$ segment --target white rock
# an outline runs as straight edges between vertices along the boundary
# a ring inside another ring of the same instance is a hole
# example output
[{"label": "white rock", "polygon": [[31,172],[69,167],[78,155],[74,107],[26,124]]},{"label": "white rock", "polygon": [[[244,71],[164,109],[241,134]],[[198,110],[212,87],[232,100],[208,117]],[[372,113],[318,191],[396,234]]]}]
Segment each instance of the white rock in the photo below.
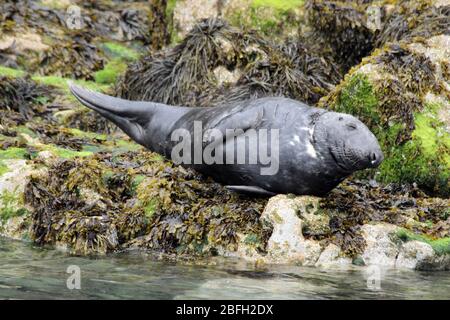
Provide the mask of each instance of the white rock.
[{"label": "white rock", "polygon": [[417,241],[409,241],[402,245],[400,252],[397,258],[395,265],[397,268],[401,268],[416,269],[419,264],[424,262],[433,260],[435,254],[433,248],[428,244],[423,242]]},{"label": "white rock", "polygon": [[361,257],[363,258],[365,265],[376,265],[390,267],[395,267],[396,259],[399,252],[398,245],[393,240],[395,232],[400,228],[394,225],[386,223],[380,223],[378,224],[369,224],[363,225],[361,229],[362,235],[366,242],[366,247]]},{"label": "white rock", "polygon": [[337,245],[330,243],[320,255],[315,265],[317,267],[322,267],[326,268],[335,267],[346,267],[352,265],[352,260],[347,257],[343,257],[341,254],[341,249]]},{"label": "white rock", "polygon": [[220,66],[215,69],[214,70],[213,72],[217,81],[218,85],[227,84],[232,84],[236,83],[239,79],[241,75],[240,71],[237,69],[233,70],[235,71],[230,71],[224,67]]},{"label": "white rock", "polygon": [[302,230],[302,220],[298,217],[297,212],[298,208],[306,205],[311,199],[311,197],[300,197],[290,198],[285,195],[278,195],[270,199],[261,217],[264,220],[273,225],[273,232],[268,242],[268,255],[271,260],[280,263],[298,263],[304,265],[314,265],[319,257],[321,250],[320,245],[315,241],[311,240],[307,240],[303,237]]},{"label": "white rock", "polygon": [[19,193],[23,192],[27,181],[33,170],[33,167],[27,164],[27,161],[22,159],[9,159],[5,160],[2,160],[2,163],[8,167],[9,171],[0,176],[0,194],[3,194],[5,191],[13,193]]},{"label": "white rock", "polygon": [[173,17],[174,25],[175,29],[180,36],[185,36],[192,28],[198,20],[218,16],[220,11],[220,0],[181,0],[177,1],[174,9]]},{"label": "white rock", "polygon": [[12,217],[6,221],[0,221],[0,235],[8,238],[18,240],[22,240],[25,235],[27,234],[28,228],[26,228],[25,219],[26,218],[23,214],[22,216],[18,216]]}]

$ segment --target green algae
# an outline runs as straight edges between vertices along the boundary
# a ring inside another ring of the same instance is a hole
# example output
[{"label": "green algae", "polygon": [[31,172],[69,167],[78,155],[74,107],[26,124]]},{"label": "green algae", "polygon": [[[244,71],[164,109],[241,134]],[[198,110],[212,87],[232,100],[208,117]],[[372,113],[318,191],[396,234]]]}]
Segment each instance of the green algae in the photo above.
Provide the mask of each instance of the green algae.
[{"label": "green algae", "polygon": [[59,147],[50,145],[47,145],[45,149],[50,151],[62,158],[67,159],[78,157],[85,157],[90,156],[94,153],[87,151],[76,151]]},{"label": "green algae", "polygon": [[[74,83],[85,87],[91,90],[100,91],[104,92],[109,90],[110,86],[109,85],[94,83],[96,82],[81,80],[75,80],[58,76],[36,76],[38,75],[32,77],[32,79],[39,83],[47,85],[56,87],[62,89],[67,93],[69,93],[69,81]],[[70,95],[67,97],[71,97]]]},{"label": "green algae", "polygon": [[271,38],[290,36],[296,34],[299,27],[299,19],[295,11],[298,8],[303,4],[304,0],[286,1],[260,0],[250,1],[249,6],[242,10],[235,10],[227,14],[227,17],[231,24],[244,29],[250,29],[255,30],[264,35]]},{"label": "green algae", "polygon": [[396,234],[399,239],[405,242],[410,241],[418,241],[426,243],[430,245],[436,253],[436,254],[441,255],[450,254],[450,237],[446,237],[438,239],[434,239],[426,235],[421,234],[417,234],[408,230],[404,229],[400,229]]},{"label": "green algae", "polygon": [[103,141],[108,140],[108,135],[99,133],[82,131],[82,130],[74,128],[68,128],[68,131],[75,136],[79,137],[83,137],[87,138],[92,139]]},{"label": "green algae", "polygon": [[0,159],[26,159],[29,154],[27,150],[25,148],[11,147],[5,150],[0,150]]},{"label": "green algae", "polygon": [[140,56],[140,55],[136,50],[115,42],[107,42],[102,45],[104,48],[107,54],[111,55],[113,58],[117,58],[126,60],[130,61],[137,60]]},{"label": "green algae", "polygon": [[11,192],[5,189],[0,196],[0,219],[4,222],[14,217],[22,216],[27,214],[28,212],[26,209],[21,207],[23,201],[19,195],[15,192]]},{"label": "green algae", "polygon": [[17,126],[14,130],[18,133],[23,133],[28,135],[33,138],[37,137],[37,134],[32,130],[24,125],[19,125],[21,126]]},{"label": "green algae", "polygon": [[[374,133],[378,139],[386,158],[378,169],[377,179],[384,182],[417,183],[430,192],[445,195],[450,193],[450,137],[444,130],[444,126],[437,118],[436,111],[443,107],[436,104],[411,104],[408,110],[408,101],[401,96],[390,99],[393,92],[386,91],[384,87],[372,83],[365,74],[357,73],[346,79],[342,88],[338,92],[337,96],[330,98],[336,102],[329,105],[334,110],[355,115],[361,119]],[[402,106],[395,105],[400,102]],[[373,170],[368,172],[373,174]]]},{"label": "green algae", "polygon": [[24,71],[7,67],[1,66],[0,67],[0,74],[1,76],[14,77],[21,77],[25,75],[26,73]]},{"label": "green algae", "polygon": [[294,9],[300,7],[304,2],[304,0],[253,0],[252,2],[252,6],[255,7],[270,7],[275,8],[279,10],[285,10]]},{"label": "green algae", "polygon": [[6,173],[10,171],[10,170],[7,165],[5,165],[1,160],[0,163],[0,176],[1,176]]},{"label": "green algae", "polygon": [[119,76],[125,72],[127,68],[127,64],[120,59],[116,59],[109,61],[102,70],[96,72],[94,76],[96,84],[114,84],[117,80]]}]

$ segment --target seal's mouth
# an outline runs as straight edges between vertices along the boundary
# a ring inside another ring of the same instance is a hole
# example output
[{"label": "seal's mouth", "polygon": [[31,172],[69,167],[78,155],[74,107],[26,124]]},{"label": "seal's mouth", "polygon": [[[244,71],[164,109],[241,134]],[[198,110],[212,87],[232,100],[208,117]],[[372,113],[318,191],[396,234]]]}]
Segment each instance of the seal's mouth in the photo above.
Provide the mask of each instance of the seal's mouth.
[{"label": "seal's mouth", "polygon": [[345,160],[347,157],[344,150],[345,150],[345,146],[339,147],[341,146],[332,146],[330,147],[329,148],[329,152],[332,158],[335,163],[343,172],[348,173],[355,171],[355,167],[353,166],[357,163],[354,162],[350,163],[351,162]]},{"label": "seal's mouth", "polygon": [[368,152],[363,150],[353,148],[346,145],[345,141],[336,141],[334,146],[329,146],[329,152],[333,160],[338,167],[344,172],[349,173],[356,171],[361,170],[368,168],[374,168],[378,167],[383,160],[383,154],[380,150],[376,150]]}]

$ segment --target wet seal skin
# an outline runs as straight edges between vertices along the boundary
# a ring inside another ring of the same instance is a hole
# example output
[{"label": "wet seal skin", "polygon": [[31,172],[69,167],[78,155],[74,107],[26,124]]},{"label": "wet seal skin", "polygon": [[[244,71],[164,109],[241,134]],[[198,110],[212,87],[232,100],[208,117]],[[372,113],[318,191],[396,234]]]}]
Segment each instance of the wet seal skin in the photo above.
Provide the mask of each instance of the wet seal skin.
[{"label": "wet seal skin", "polygon": [[[225,150],[231,149],[236,150],[243,146],[246,161],[252,156],[251,143],[246,143],[249,131],[261,132],[265,130],[269,132],[266,142],[265,156],[271,156],[272,163],[232,162],[223,162],[206,163],[204,161],[180,164],[190,167],[238,192],[266,195],[282,193],[323,196],[355,171],[379,166],[384,157],[376,138],[364,124],[353,116],[311,107],[291,99],[279,97],[270,97],[244,101],[238,103],[211,108],[197,108],[173,106],[158,103],[129,101],[90,91],[72,84],[70,90],[80,102],[114,123],[135,141],[147,148],[164,156],[169,159],[173,159],[173,149],[177,147],[179,140],[174,141],[173,133],[181,130],[190,134],[193,142],[196,138],[196,124],[201,123],[201,137],[200,144],[204,147],[205,139],[215,145],[215,151],[219,150],[225,154],[214,154],[215,158],[226,158]],[[208,132],[223,133],[222,139],[210,139]],[[258,147],[265,143],[258,134],[257,143]],[[231,137],[226,135],[231,129],[236,133]],[[257,148],[259,159],[261,149]]]}]

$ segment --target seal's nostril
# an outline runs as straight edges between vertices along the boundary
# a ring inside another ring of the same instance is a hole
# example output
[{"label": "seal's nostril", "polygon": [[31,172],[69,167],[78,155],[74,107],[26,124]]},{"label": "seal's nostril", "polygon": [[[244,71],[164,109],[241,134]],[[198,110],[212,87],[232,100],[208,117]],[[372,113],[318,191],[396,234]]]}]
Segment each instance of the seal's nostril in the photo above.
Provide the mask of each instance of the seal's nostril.
[{"label": "seal's nostril", "polygon": [[377,156],[375,152],[373,152],[370,154],[370,158],[371,164],[375,164],[377,161]]}]

